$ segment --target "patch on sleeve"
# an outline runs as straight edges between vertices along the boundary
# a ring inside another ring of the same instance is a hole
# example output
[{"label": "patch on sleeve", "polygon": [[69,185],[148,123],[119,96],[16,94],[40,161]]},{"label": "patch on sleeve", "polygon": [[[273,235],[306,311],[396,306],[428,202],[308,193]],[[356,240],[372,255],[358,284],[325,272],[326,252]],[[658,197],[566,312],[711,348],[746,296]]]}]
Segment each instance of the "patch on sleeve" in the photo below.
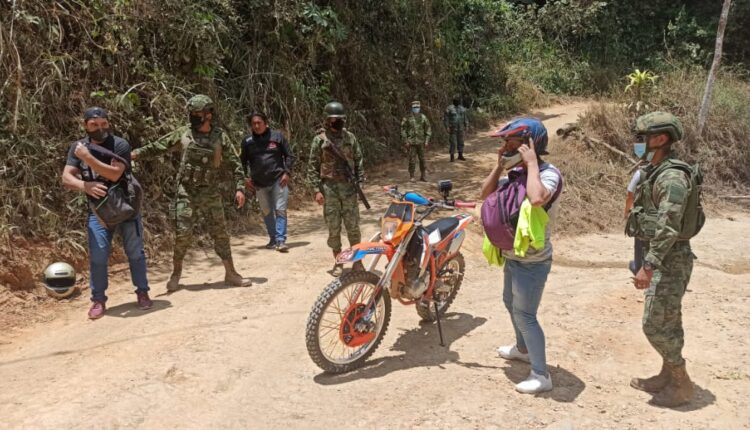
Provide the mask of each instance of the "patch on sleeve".
[{"label": "patch on sleeve", "polygon": [[684,203],[686,199],[687,193],[687,189],[677,184],[671,184],[668,188],[668,202],[678,204]]}]

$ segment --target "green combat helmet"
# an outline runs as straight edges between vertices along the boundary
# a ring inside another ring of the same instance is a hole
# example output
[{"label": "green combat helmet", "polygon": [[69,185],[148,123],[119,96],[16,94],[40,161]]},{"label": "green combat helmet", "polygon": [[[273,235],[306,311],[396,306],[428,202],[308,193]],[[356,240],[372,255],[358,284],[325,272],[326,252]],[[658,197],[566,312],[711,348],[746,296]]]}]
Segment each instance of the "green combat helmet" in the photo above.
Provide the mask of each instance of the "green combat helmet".
[{"label": "green combat helmet", "polygon": [[199,94],[192,97],[188,100],[187,107],[190,112],[194,112],[205,111],[213,109],[214,104],[211,98],[205,95]]},{"label": "green combat helmet", "polygon": [[60,299],[70,297],[75,291],[76,274],[74,269],[70,264],[63,262],[57,262],[49,265],[43,272],[43,282],[49,295],[55,298]]},{"label": "green combat helmet", "polygon": [[332,101],[327,104],[324,109],[325,115],[326,113],[327,118],[346,118],[344,106],[340,102]]},{"label": "green combat helmet", "polygon": [[668,133],[674,142],[680,141],[684,135],[684,130],[680,120],[673,114],[665,112],[653,112],[637,117],[634,129],[635,135],[650,135],[662,133]]}]

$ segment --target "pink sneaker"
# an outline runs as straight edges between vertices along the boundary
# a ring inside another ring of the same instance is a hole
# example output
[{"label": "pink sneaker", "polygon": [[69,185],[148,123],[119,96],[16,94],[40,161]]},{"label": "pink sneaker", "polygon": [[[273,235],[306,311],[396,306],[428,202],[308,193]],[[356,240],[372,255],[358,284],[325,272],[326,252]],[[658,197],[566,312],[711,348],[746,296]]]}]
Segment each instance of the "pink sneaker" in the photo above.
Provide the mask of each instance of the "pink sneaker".
[{"label": "pink sneaker", "polygon": [[137,296],[137,302],[139,309],[143,310],[147,310],[151,308],[153,305],[153,303],[148,294],[148,292],[142,291],[138,291],[136,292]]},{"label": "pink sneaker", "polygon": [[105,303],[101,302],[94,301],[91,307],[88,312],[88,318],[93,320],[101,318],[104,314],[106,310],[106,306]]}]

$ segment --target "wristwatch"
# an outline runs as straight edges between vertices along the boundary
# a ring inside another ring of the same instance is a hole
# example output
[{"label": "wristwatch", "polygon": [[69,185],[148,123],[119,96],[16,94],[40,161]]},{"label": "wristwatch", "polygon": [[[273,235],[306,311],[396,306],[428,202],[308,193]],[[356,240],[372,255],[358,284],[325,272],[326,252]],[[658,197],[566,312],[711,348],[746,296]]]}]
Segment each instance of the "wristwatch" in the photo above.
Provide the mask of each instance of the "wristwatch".
[{"label": "wristwatch", "polygon": [[643,269],[647,271],[651,272],[655,270],[655,266],[650,262],[647,261],[643,263]]}]

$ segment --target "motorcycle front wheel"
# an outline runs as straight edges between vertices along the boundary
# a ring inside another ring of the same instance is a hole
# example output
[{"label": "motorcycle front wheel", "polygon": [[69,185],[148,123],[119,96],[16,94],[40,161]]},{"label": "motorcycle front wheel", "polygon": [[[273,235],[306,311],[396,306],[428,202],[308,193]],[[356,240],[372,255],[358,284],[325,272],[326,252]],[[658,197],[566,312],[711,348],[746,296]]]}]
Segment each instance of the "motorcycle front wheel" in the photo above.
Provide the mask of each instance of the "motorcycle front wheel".
[{"label": "motorcycle front wheel", "polygon": [[351,271],[331,282],[319,296],[308,318],[306,328],[306,345],[311,358],[324,372],[337,374],[348,372],[362,366],[375,351],[384,337],[391,316],[391,300],[387,291],[382,290],[371,312],[366,312],[365,306],[374,295],[379,278],[371,272]]}]

